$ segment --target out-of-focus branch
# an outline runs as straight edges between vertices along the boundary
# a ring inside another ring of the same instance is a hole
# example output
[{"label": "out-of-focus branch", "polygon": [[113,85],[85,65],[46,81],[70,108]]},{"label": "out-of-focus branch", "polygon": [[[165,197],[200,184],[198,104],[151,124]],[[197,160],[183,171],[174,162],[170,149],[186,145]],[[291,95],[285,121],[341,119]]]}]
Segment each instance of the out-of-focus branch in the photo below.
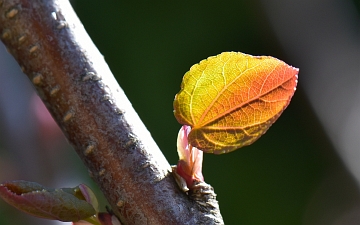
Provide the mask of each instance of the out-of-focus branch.
[{"label": "out-of-focus branch", "polygon": [[0,0],[0,35],[9,52],[15,57],[24,72],[32,82],[38,93],[74,148],[89,170],[91,175],[100,187],[115,213],[124,224],[223,224],[217,203],[212,199],[210,204],[202,203],[203,207],[191,200],[177,187],[171,174],[170,166],[153,140],[114,78],[103,57],[96,48],[87,34],[68,1],[64,0]]}]

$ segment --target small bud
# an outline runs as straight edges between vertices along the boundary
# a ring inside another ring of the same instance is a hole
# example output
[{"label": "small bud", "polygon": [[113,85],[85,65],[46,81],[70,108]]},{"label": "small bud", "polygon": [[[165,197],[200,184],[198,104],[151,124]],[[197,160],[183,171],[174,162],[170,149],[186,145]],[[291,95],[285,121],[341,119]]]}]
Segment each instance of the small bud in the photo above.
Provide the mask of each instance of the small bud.
[{"label": "small bud", "polygon": [[188,142],[188,135],[191,130],[191,126],[183,125],[180,130],[178,135],[177,144],[177,148],[179,159],[176,170],[177,174],[181,176],[186,182],[188,188],[190,189],[193,185],[194,181],[199,181],[203,182],[204,180],[202,173],[203,152],[195,147],[191,146]]}]

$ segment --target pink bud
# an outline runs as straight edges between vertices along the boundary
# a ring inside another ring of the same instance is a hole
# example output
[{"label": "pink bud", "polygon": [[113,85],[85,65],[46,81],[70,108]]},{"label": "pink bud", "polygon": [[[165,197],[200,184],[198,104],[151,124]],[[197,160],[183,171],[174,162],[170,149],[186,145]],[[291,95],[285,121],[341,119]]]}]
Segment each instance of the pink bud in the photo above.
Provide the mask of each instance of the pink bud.
[{"label": "pink bud", "polygon": [[188,143],[188,136],[191,130],[191,126],[183,125],[180,130],[178,135],[177,144],[177,148],[179,159],[176,172],[185,180],[188,187],[190,190],[193,185],[194,181],[205,181],[202,173],[203,151],[200,150]]}]

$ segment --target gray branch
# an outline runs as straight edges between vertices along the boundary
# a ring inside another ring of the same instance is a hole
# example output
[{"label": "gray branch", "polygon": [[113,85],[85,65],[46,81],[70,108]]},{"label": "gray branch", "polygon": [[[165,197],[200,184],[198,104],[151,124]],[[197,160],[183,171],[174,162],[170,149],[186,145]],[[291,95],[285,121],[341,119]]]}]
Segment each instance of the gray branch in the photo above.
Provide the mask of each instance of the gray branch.
[{"label": "gray branch", "polygon": [[110,204],[114,212],[121,220],[125,224],[224,224],[212,188],[205,184],[200,185],[196,192],[196,198],[191,198],[179,189],[172,176],[170,166],[136,113],[122,90],[117,83],[104,59],[92,42],[68,1],[64,0],[0,0],[0,31],[1,39],[9,51],[15,58],[23,71],[30,79],[52,115],[88,169],[90,174],[99,186]]}]

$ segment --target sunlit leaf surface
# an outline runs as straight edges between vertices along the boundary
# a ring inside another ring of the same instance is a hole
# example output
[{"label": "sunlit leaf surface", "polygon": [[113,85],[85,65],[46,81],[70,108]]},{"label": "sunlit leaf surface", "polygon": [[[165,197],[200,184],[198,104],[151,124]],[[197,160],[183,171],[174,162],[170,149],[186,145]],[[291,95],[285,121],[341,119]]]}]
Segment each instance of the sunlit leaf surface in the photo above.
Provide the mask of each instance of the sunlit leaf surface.
[{"label": "sunlit leaf surface", "polygon": [[266,132],[287,106],[296,89],[298,69],[290,66],[278,59],[267,56],[253,56],[241,53],[231,52],[225,52],[213,57],[210,57],[191,67],[189,71],[184,75],[180,92],[176,95],[174,103],[174,114],[180,124],[192,126],[188,139],[191,145],[206,152],[219,154],[232,151],[243,146],[251,144]]}]

